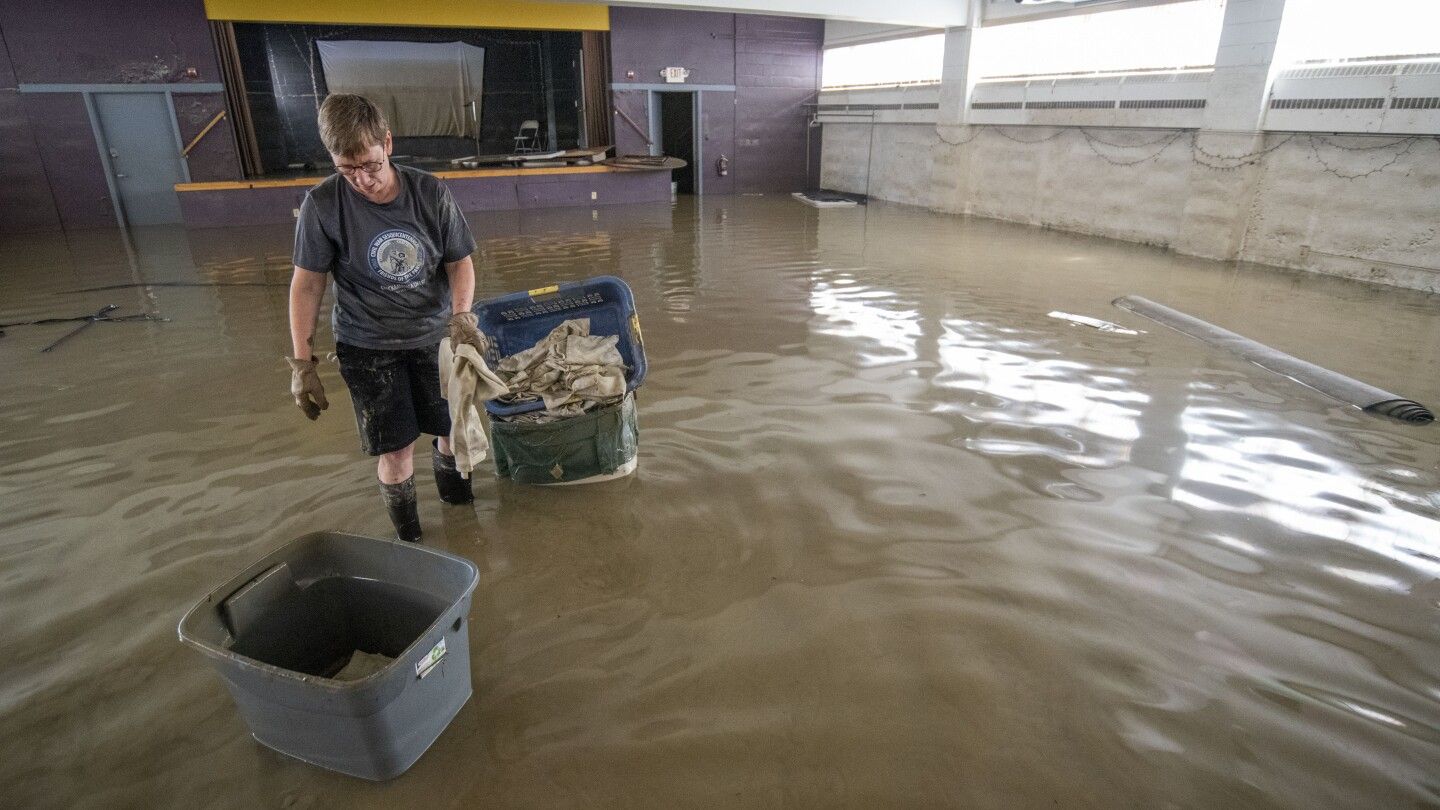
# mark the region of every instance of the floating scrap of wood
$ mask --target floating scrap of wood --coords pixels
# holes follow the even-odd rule
[[[1050,311],[1047,316],[1068,321],[1076,324],[1088,326],[1104,332],[1127,335],[1139,335],[1140,331],[1130,329],[1108,321],[1081,315],[1077,315],[1058,311]]]

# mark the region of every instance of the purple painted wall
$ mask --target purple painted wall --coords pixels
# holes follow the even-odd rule
[[[735,185],[738,192],[799,191],[810,185],[806,173],[808,123],[812,109],[803,105],[815,102],[820,84],[820,66],[825,24],[821,20],[752,15],[736,15],[736,84],[735,125],[736,159],[732,162],[736,176]],[[818,161],[812,168],[818,174]]]
[[[663,81],[659,70],[669,66],[683,66],[691,71],[688,84],[735,84],[735,14],[624,7],[612,7],[610,11],[612,82],[656,84]]]
[[[37,140],[24,110],[3,35],[0,30],[0,232],[17,232],[58,229],[60,222],[41,159]]]
[[[643,130],[647,127],[648,115],[648,93],[644,91],[631,91],[617,90],[612,93],[612,105],[615,111],[612,127],[617,155],[636,154],[647,154],[648,147],[644,138],[637,129]]]
[[[99,227],[114,227],[117,223],[102,164],[83,96],[79,94],[44,94],[22,94],[23,106],[38,143],[43,166],[62,225],[66,230]]]
[[[702,114],[702,155],[698,169],[704,173],[703,194],[733,194],[736,190],[738,155],[736,145],[736,129],[737,119],[736,92],[707,91],[703,93]],[[727,175],[721,176],[717,173],[715,163],[722,154],[729,160],[730,167]]]
[[[56,3],[43,0],[6,0],[0,4],[0,37],[7,51],[0,63],[0,187],[0,230],[30,230],[114,227],[116,220],[83,96],[77,93],[18,93],[17,84],[121,84],[219,82],[220,77],[202,0],[114,0],[104,3]],[[220,123],[190,155],[192,180],[235,179],[240,171],[228,122]],[[188,141],[224,106],[221,94],[189,94],[175,96],[180,133]]]
[[[810,109],[804,106],[817,95],[824,24],[821,20],[769,16],[622,7],[611,7],[611,47],[613,103],[643,128],[648,125],[648,92],[624,89],[626,84],[660,84],[660,69],[677,65],[691,70],[687,84],[735,86],[735,91],[701,91],[703,154],[700,160],[704,194],[801,190],[806,187],[806,139]],[[615,139],[619,153],[643,153],[646,145],[627,123],[615,116]],[[717,176],[714,162],[722,154],[729,158],[730,171],[727,177]],[[818,160],[812,159],[812,174],[818,173]]]
[[[192,81],[216,82],[220,80],[202,0],[111,0],[107,2],[55,2],[51,0],[6,0],[0,7],[0,26],[4,31],[20,83],[146,83]],[[184,76],[186,68],[195,68],[199,75],[193,79]]]
[[[240,171],[231,127],[228,116],[212,128],[194,147],[186,158],[193,182],[232,180],[240,179]],[[225,110],[224,93],[176,93],[173,97],[180,136],[183,143],[189,144],[220,111]]]
[[[294,220],[293,210],[299,207],[309,187],[263,187],[201,191],[180,192],[179,197],[182,219],[187,228],[203,228],[288,223],[293,226]]]

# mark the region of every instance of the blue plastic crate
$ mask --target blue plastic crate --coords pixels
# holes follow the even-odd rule
[[[533,347],[563,321],[589,317],[591,335],[619,335],[617,347],[626,365],[627,391],[632,391],[643,382],[647,368],[641,330],[632,292],[624,281],[614,276],[598,276],[590,279],[509,294],[477,303],[473,308],[479,322],[479,329],[491,339],[491,349],[486,358],[493,368],[505,357]],[[492,415],[509,416],[543,409],[543,402],[538,401],[507,405],[492,399],[485,406]]]

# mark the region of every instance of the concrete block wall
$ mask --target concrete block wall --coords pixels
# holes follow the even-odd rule
[[[1228,0],[1212,74],[1206,83],[1202,121],[1178,124],[1136,109],[1148,128],[1128,129],[1133,122],[1087,118],[1084,110],[1050,109],[1054,119],[1026,118],[1030,126],[1006,126],[965,107],[969,39],[950,31],[939,113],[931,125],[884,121],[825,124],[821,183],[828,187],[965,215],[976,215],[1167,247],[1183,253],[1217,259],[1254,261],[1440,293],[1440,135],[1350,136],[1265,131],[1263,124],[1270,69],[1286,0]]]
[[[867,160],[869,165],[869,193],[882,199],[926,199],[928,194],[934,198],[927,179],[932,176],[935,152],[930,141],[934,129],[920,126],[877,126],[874,141],[856,167],[864,173]]]
[[[1239,258],[1414,289],[1440,292],[1440,138],[1415,139],[1390,148],[1374,148],[1397,139],[1380,137],[1296,136],[1263,158]],[[1272,143],[1286,138],[1279,134],[1268,136]]]
[[[737,192],[800,191],[809,185],[805,176],[808,120],[812,109],[804,105],[815,102],[820,80],[821,49],[825,26],[820,20],[756,15],[736,15],[736,86],[735,107]]]
[[[1265,263],[1440,293],[1440,162],[1440,139],[1268,134],[1246,135],[1225,144],[1196,131],[967,126],[951,127],[881,124],[872,124],[825,124],[821,184],[836,189],[875,197],[956,214],[981,216],[1167,247],[1188,254]],[[1194,244],[1230,244],[1232,223],[1240,223],[1228,256],[1195,250]],[[1195,149],[1196,139],[1211,156],[1265,152],[1241,162],[1217,160]]]

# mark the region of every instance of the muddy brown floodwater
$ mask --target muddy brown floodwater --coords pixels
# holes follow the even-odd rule
[[[885,205],[819,212],[774,195],[656,206],[474,215],[482,296],[608,273],[626,278],[639,300],[651,370],[640,397],[641,463],[633,479],[589,488],[534,489],[481,478],[473,508],[442,507],[426,474],[420,477],[426,542],[475,560],[482,572],[471,619],[474,697],[411,772],[388,784],[365,783],[295,763],[254,743],[208,662],[176,641],[176,621],[206,591],[273,548],[312,530],[389,531],[335,366],[321,367],[333,407],[310,424],[288,398],[285,286],[290,229],[138,232],[129,247],[114,233],[5,238],[0,321],[92,312],[107,304],[172,318],[169,323],[98,323],[47,355],[37,351],[70,326],[13,327],[0,342],[0,804],[10,807],[522,807],[1399,808],[1440,804],[1440,432],[1368,415],[1109,305],[1119,294],[1139,294],[1432,406],[1440,404],[1440,298],[1286,271],[1185,259],[1156,249]],[[1052,309],[1114,321],[1142,334],[1111,334],[1046,316]]]

